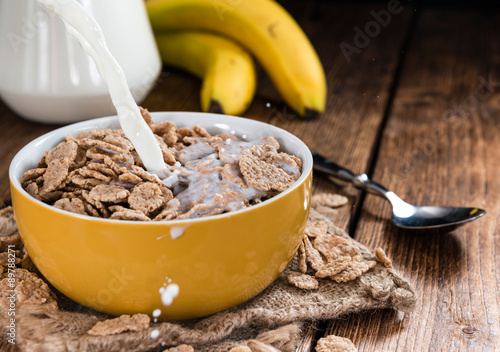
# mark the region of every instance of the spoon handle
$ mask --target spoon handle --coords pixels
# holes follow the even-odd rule
[[[313,152],[313,166],[314,170],[322,172],[344,181],[351,182],[356,187],[367,191],[373,194],[386,198],[388,197],[387,195],[390,191],[378,183],[370,180],[366,174],[356,174],[349,170],[318,154]]]

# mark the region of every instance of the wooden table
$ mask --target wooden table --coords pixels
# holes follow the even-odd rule
[[[390,206],[375,196],[366,196],[349,185],[333,182],[320,174],[314,177],[314,191],[337,192],[349,196],[353,204],[338,215],[337,224],[346,228],[355,239],[372,248],[383,247],[396,266],[415,286],[419,296],[416,310],[410,316],[387,310],[356,314],[334,321],[311,324],[299,351],[310,351],[319,337],[331,333],[350,338],[361,351],[500,351],[500,44],[500,14],[494,11],[417,8],[405,3],[400,13],[393,14],[388,24],[376,31],[363,48],[355,47],[356,28],[363,30],[374,18],[372,13],[387,8],[387,3],[308,2],[288,1],[285,5],[310,37],[323,62],[329,83],[327,110],[320,119],[312,121],[299,120],[283,103],[264,73],[260,72],[258,94],[245,116],[271,123],[291,131],[320,153],[357,172],[364,172],[412,203],[483,207],[489,212],[484,218],[450,232],[436,231],[414,232],[398,229],[389,222]],[[30,140],[57,127],[32,123],[21,119],[0,102],[0,206],[9,200],[8,166],[15,153]],[[199,111],[199,79],[166,67],[155,88],[143,104],[152,111]],[[346,43],[359,49],[347,57],[342,50]]]

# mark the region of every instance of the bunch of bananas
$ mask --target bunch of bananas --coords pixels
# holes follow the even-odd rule
[[[146,6],[164,64],[175,66],[193,73],[202,79],[201,105],[203,110],[240,116],[249,106],[255,93],[256,81],[255,69],[251,53],[262,65],[287,104],[301,116],[311,118],[320,114],[325,109],[326,93],[326,79],[321,63],[314,49],[306,36],[294,19],[277,3],[271,0],[147,0]]]

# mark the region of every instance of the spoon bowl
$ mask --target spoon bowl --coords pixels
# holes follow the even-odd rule
[[[366,174],[362,174],[356,175],[351,171],[338,165],[322,156],[313,152],[313,169],[330,175],[339,179],[353,183],[356,187],[382,197],[389,201],[392,206],[392,213],[391,220],[396,226],[407,229],[426,229],[448,227],[459,225],[476,219],[486,214],[485,210],[479,208],[463,207],[420,206],[415,206],[404,201],[393,192],[388,190],[383,186],[376,182],[369,180]]]

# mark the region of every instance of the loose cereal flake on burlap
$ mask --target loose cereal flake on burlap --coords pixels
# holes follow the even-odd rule
[[[276,153],[276,149],[268,144],[258,144],[244,151],[239,158],[239,165],[242,173],[247,183],[258,190],[267,191],[274,190],[283,191],[290,187],[295,182],[296,178],[288,174],[283,170],[272,164],[268,163],[264,160],[266,153]]]
[[[304,242],[302,241],[299,246],[298,251],[298,253],[299,267],[300,272],[305,273],[307,272],[307,260],[305,250]]]
[[[191,345],[183,344],[181,345],[164,350],[163,352],[193,352],[195,351],[193,347]]]
[[[13,233],[17,231],[17,228],[14,216],[14,212],[12,206],[9,206],[5,208],[0,210],[0,238],[12,235]]]
[[[240,345],[235,347],[234,347],[229,350],[229,352],[253,352],[251,348],[245,345]]]
[[[55,295],[51,291],[45,282],[42,280],[35,274],[24,269],[16,268],[14,270],[16,303],[21,304],[42,305],[51,309],[57,309],[58,307]],[[9,277],[7,272],[2,274],[2,279],[0,282],[0,307],[7,309],[10,303],[9,296],[10,295],[9,290],[13,289],[9,281]]]
[[[97,322],[88,332],[88,334],[93,335],[102,336],[109,335],[118,334],[125,331],[139,331],[143,330],[148,329],[150,321],[149,315],[144,314],[135,314],[131,316],[129,315],[122,315],[118,318]]]
[[[312,268],[317,271],[322,269],[324,267],[325,263],[319,252],[316,248],[315,249],[307,236],[308,235],[304,235],[303,239],[305,255],[307,260]]]
[[[310,238],[314,238],[322,235],[326,235],[327,231],[327,224],[323,221],[315,221],[311,222],[308,222],[306,226],[305,232],[308,237]]]
[[[317,289],[318,287],[318,282],[316,278],[314,277],[300,272],[290,271],[288,274],[287,278],[288,282],[297,287],[303,289],[311,290],[312,289]]]
[[[0,266],[5,267],[7,268],[9,263],[9,258],[12,260],[10,261],[17,265],[18,264],[22,261],[21,260],[19,257],[20,256],[15,255],[14,252],[9,253],[7,252],[4,252],[0,253]]]
[[[328,260],[334,260],[341,256],[354,256],[359,254],[359,249],[348,240],[339,236],[334,235],[327,233],[316,236],[314,240],[314,247],[320,251],[326,258]]]
[[[376,261],[362,261],[361,256],[357,255],[352,258],[347,267],[342,271],[330,277],[337,282],[344,282],[348,281],[353,280],[360,276],[367,271],[372,268],[376,265]]]
[[[381,263],[386,267],[388,268],[392,268],[392,261],[386,255],[383,249],[381,248],[376,248],[374,252],[376,260]]]
[[[6,236],[0,236],[0,251],[3,252],[8,252],[9,248],[17,250],[23,249],[24,247],[19,233],[16,228],[16,230],[10,235]]]
[[[355,346],[349,339],[332,335],[328,335],[330,336],[324,337],[319,339],[316,345],[315,350],[318,352],[356,352],[359,350]]]

